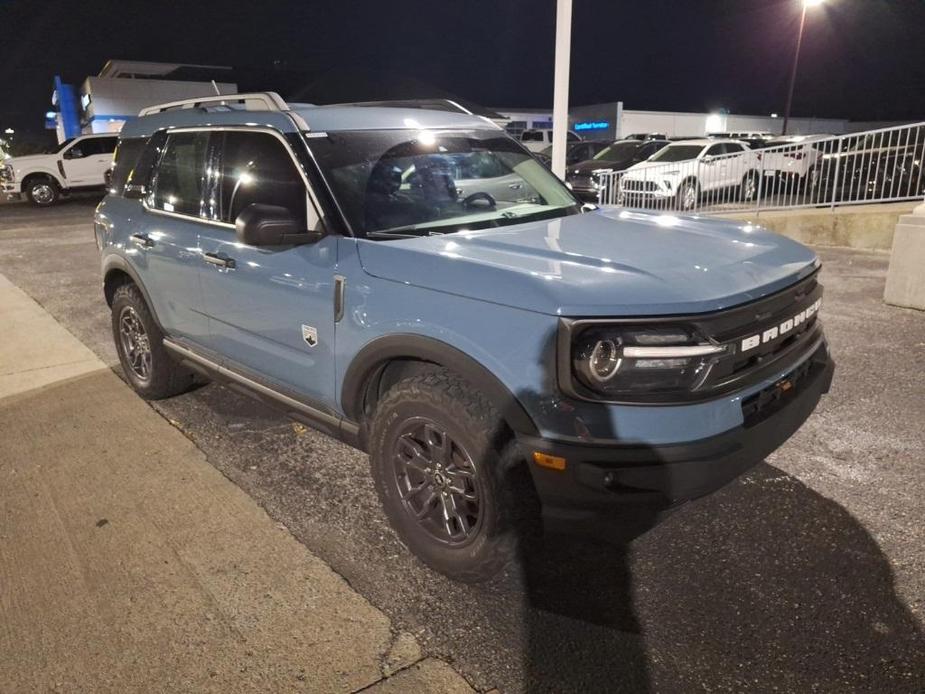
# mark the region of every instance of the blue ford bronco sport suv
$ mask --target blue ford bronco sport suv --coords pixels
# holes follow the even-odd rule
[[[547,529],[614,538],[635,518],[663,512],[717,489],[768,455],[799,428],[831,385],[833,366],[818,316],[822,293],[817,256],[800,244],[740,222],[583,206],[560,181],[494,124],[452,104],[315,106],[285,102],[272,92],[173,103],[147,109],[122,130],[109,194],[97,209],[95,228],[115,342],[128,382],[146,399],[168,398],[189,388],[198,375],[224,382],[370,454],[372,475],[385,512],[402,541],[426,564],[460,581],[490,578],[512,557],[523,518],[539,506]]]

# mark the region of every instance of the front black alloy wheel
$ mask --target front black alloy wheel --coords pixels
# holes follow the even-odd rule
[[[400,380],[392,386],[377,404],[368,439],[373,478],[386,515],[402,542],[423,562],[452,579],[467,582],[486,581],[501,571],[515,557],[519,541],[537,529],[538,505],[528,470],[520,457],[512,435],[488,399],[453,372],[434,366],[433,370]]]
[[[481,527],[479,504],[481,482],[476,468],[467,450],[435,421],[421,417],[412,417],[401,424],[393,446],[393,458],[394,482],[406,511],[417,520],[423,530],[438,542],[454,547],[464,546],[476,537]]]

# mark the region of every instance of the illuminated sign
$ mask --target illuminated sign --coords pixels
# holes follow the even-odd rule
[[[610,123],[606,121],[591,121],[589,122],[583,122],[577,123],[573,126],[575,131],[593,130],[602,130],[610,128]]]

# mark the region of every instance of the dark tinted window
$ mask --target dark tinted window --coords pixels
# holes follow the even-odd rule
[[[705,156],[718,156],[726,153],[726,149],[724,144],[717,144],[709,147],[705,153]]]
[[[649,142],[642,146],[637,154],[637,159],[644,160],[646,159],[667,145],[667,142],[663,141],[652,141],[654,142]]]
[[[105,137],[103,138],[89,138],[76,143],[74,149],[79,149],[83,157],[94,156],[112,153],[115,149],[118,137]]]
[[[724,153],[731,154],[736,153],[740,153],[746,149],[744,145],[737,143],[724,143]]]
[[[148,204],[156,209],[195,216],[202,216],[205,187],[205,163],[209,137],[208,133],[187,132],[168,135],[162,154],[158,163]]]
[[[120,141],[114,155],[114,164],[112,178],[110,186],[110,192],[121,195],[128,179],[147,143],[147,138],[133,138]]]
[[[266,133],[225,132],[222,150],[222,172],[219,188],[219,200],[221,221],[233,223],[242,210],[249,205],[255,203],[285,207],[298,221],[303,229],[306,224],[306,187],[286,147],[275,137]]]

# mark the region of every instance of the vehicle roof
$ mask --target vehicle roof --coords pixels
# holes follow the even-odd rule
[[[122,137],[134,137],[147,136],[160,129],[170,127],[191,127],[233,125],[266,125],[285,130],[295,129],[288,115],[293,113],[306,123],[310,131],[319,132],[354,130],[411,129],[435,129],[444,128],[459,129],[488,128],[501,130],[500,126],[483,117],[459,112],[415,108],[342,105],[321,106],[294,103],[289,105],[291,111],[258,111],[235,108],[179,108],[141,116],[126,123],[121,133]]]
[[[370,106],[307,106],[295,103],[292,109],[304,119],[312,130],[324,131],[382,129],[435,128],[501,128],[485,118],[469,114],[440,110]]]
[[[695,145],[704,146],[717,144],[726,142],[733,143],[740,143],[740,140],[729,138],[692,138],[683,140],[671,141],[668,146],[669,147],[677,145]]]

